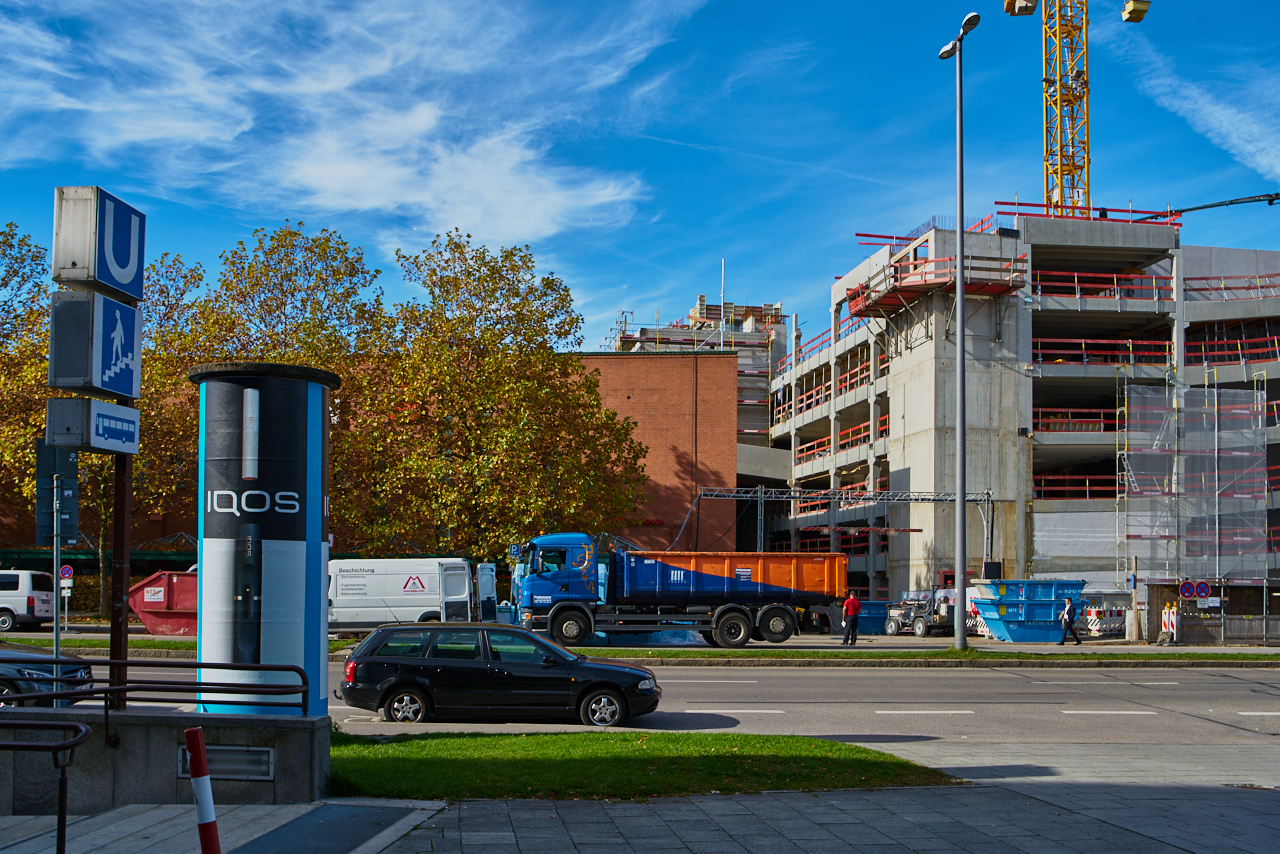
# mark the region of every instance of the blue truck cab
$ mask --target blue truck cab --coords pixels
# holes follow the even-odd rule
[[[601,599],[599,589],[600,568],[597,564],[597,547],[591,538],[582,533],[559,533],[536,537],[523,547],[513,578],[518,586],[518,613],[521,625],[527,628],[546,631],[551,613],[566,603],[576,603],[585,607],[594,607]]]

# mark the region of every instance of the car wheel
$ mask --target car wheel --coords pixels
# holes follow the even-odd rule
[[[794,633],[794,623],[784,611],[775,610],[767,615],[760,628],[763,639],[771,643],[782,643],[789,639]]]
[[[5,632],[13,630],[16,624],[16,619],[14,614],[7,610],[0,610],[0,631]]]
[[[884,628],[885,634],[889,636],[895,636],[899,634],[901,630],[901,626],[897,620],[891,618],[886,620]]]
[[[12,707],[21,705],[21,703],[7,699],[7,695],[11,695],[21,693],[16,686],[8,682],[0,681],[0,707]]]
[[[557,615],[552,626],[552,636],[560,644],[567,647],[582,645],[588,638],[590,631],[587,619],[580,611],[568,611]]]
[[[710,631],[699,631],[700,635],[707,644],[713,647],[719,647],[715,639],[714,632]]]
[[[750,641],[752,627],[747,619],[742,613],[732,612],[721,617],[714,629],[714,634],[717,645],[726,648],[742,648]]]
[[[591,692],[583,699],[579,709],[581,719],[585,725],[597,727],[609,727],[619,723],[625,719],[624,702],[620,695],[610,689],[601,689]]]
[[[402,688],[395,691],[390,695],[382,709],[383,719],[389,722],[406,723],[420,723],[429,715],[431,707],[430,702],[420,690],[411,688]]]
[[[915,635],[920,638],[924,638],[928,636],[931,631],[927,622],[922,616],[914,620],[913,625],[913,631]]]

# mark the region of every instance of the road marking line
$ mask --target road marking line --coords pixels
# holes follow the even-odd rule
[[[1242,716],[1280,716],[1280,712],[1239,712],[1238,714]]]
[[[884,715],[894,715],[901,714],[905,715],[912,714],[943,714],[947,715],[956,714],[974,714],[973,710],[878,710],[874,713]]]
[[[1090,715],[1157,715],[1158,713],[1154,711],[1143,711],[1109,710],[1096,711],[1084,710],[1061,710],[1061,714]]]
[[[1116,680],[1096,681],[1066,681],[1044,680],[1033,680],[1030,684],[1061,685],[1139,685],[1143,686],[1154,685],[1178,685],[1178,682],[1146,682],[1128,683]]]
[[[753,709],[749,710],[743,709],[738,710],[728,709],[687,709],[683,712],[694,714],[702,713],[713,714],[724,714],[728,715],[739,714],[785,714],[785,711],[779,710],[765,710]]]
[[[664,679],[662,684],[756,684],[758,680],[674,680]]]

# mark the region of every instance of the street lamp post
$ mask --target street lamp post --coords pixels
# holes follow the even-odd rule
[[[956,323],[956,419],[955,580],[954,648],[961,651],[967,648],[967,625],[966,482],[965,457],[966,452],[965,375],[966,340],[964,274],[964,224],[962,66],[962,42],[964,37],[978,25],[981,16],[970,12],[963,20],[960,33],[939,52],[939,59],[955,58],[956,78],[956,281],[955,311]]]

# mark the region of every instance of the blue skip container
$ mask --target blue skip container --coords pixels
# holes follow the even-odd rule
[[[1032,643],[1056,642],[1061,640],[1062,626],[1058,619],[1066,597],[1079,601],[1086,582],[1082,580],[1044,580],[982,581],[974,580],[971,600],[995,639],[1009,642]]]

